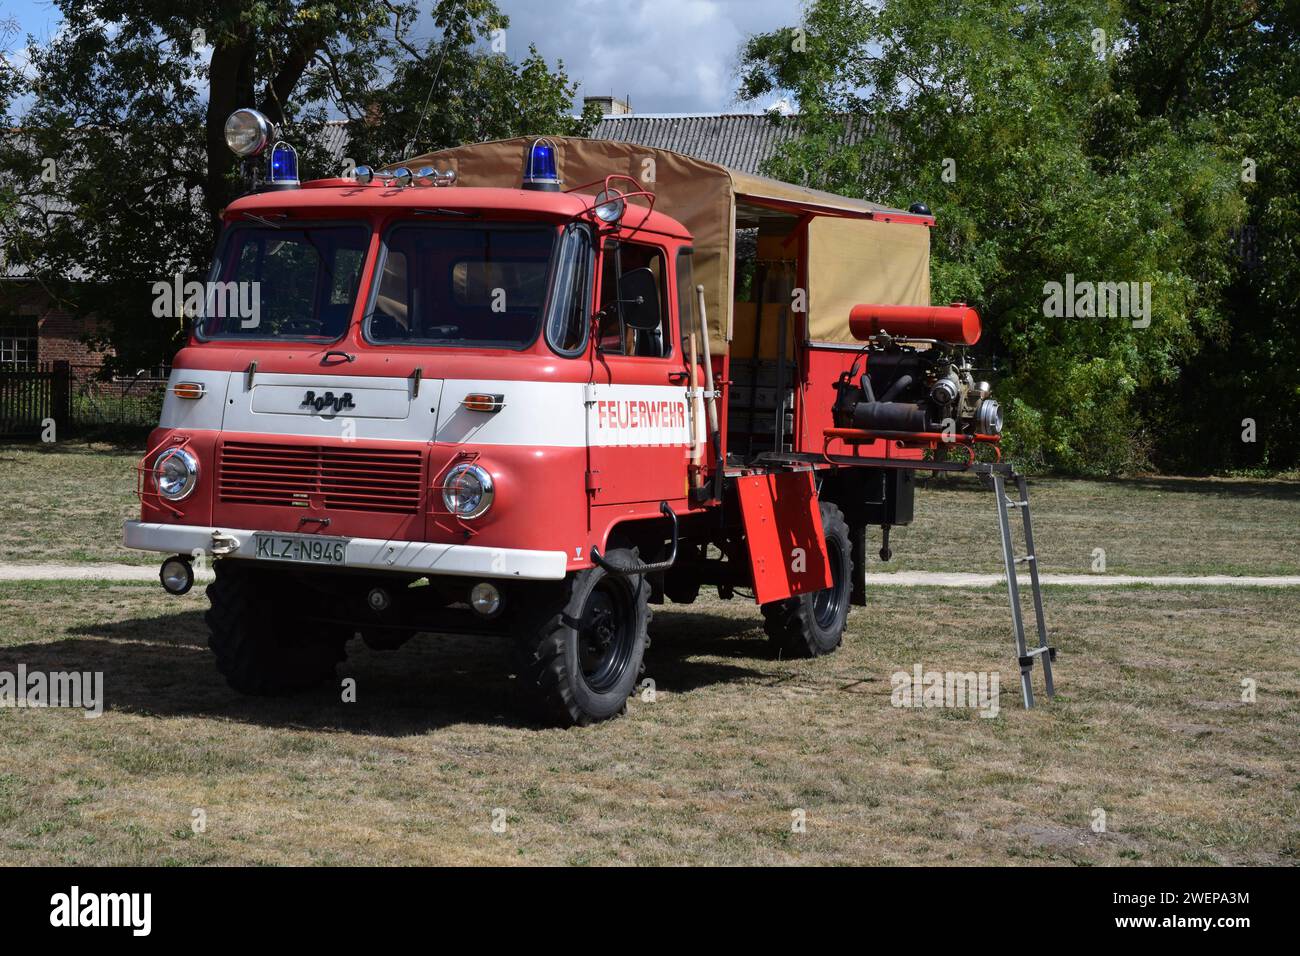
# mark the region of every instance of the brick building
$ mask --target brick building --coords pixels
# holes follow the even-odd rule
[[[66,361],[75,366],[100,366],[104,357],[90,348],[85,339],[94,329],[93,320],[79,319],[60,306],[56,299],[38,282],[25,275],[20,267],[11,267],[0,276],[0,369],[32,369],[58,361]]]

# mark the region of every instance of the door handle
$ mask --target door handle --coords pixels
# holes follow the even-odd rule
[[[683,384],[689,381],[689,373],[683,369],[679,371],[674,371],[669,373],[668,378],[669,382],[673,384]]]

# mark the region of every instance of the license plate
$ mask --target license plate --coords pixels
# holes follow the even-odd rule
[[[314,564],[334,565],[345,564],[347,555],[347,539],[325,538],[307,535],[258,533],[254,537],[256,558],[270,560]]]

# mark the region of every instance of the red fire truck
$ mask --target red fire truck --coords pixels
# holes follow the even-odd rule
[[[1034,658],[1051,674],[1034,561],[1030,560],[1041,647],[1025,649],[1006,512],[1027,500],[1023,481],[996,458],[1002,416],[967,355],[979,335],[978,317],[967,306],[929,306],[929,210],[902,211],[757,177],[665,150],[578,138],[522,139],[464,146],[347,178],[297,182],[296,156],[259,113],[241,109],[226,126],[231,148],[248,159],[254,188],[228,207],[209,282],[187,345],[177,354],[159,426],[139,467],[140,520],[125,524],[125,546],[165,553],[161,581],[174,594],[192,586],[195,560],[215,559],[207,620],[218,669],[239,692],[277,695],[330,680],[350,638],[393,650],[418,632],[507,634],[517,652],[513,673],[522,697],[544,721],[572,726],[621,714],[643,671],[652,603],[694,601],[702,585],[755,600],[777,653],[816,657],[839,647],[851,605],[864,605],[867,527],[879,526],[886,560],[889,528],[910,522],[917,469],[978,473],[996,487],[1026,704]]]

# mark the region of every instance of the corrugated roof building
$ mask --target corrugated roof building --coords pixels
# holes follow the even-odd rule
[[[764,174],[764,163],[776,154],[779,148],[799,136],[798,115],[738,114],[628,114],[603,115],[591,134],[592,138],[633,143],[649,147],[667,149],[752,174]],[[865,120],[849,116],[843,116],[844,144],[853,146],[865,139],[870,127]]]

